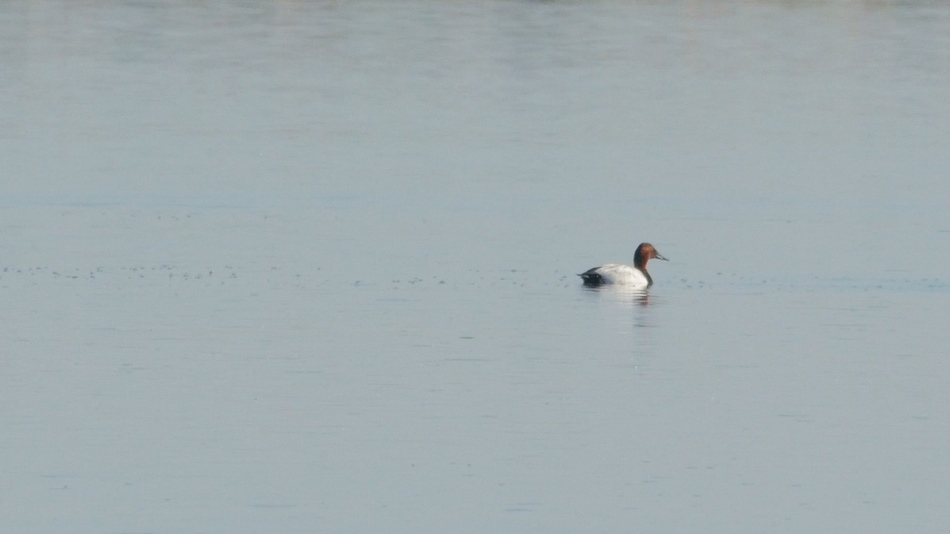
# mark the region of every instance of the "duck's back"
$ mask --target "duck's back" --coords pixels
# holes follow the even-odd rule
[[[602,266],[591,269],[580,275],[585,285],[591,285],[614,284],[636,287],[646,287],[651,284],[651,280],[642,271],[631,266],[619,264],[607,264]]]

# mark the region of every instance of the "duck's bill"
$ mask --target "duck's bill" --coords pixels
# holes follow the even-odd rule
[[[658,253],[655,257],[655,259],[657,259],[665,261],[669,261],[668,259],[663,256],[659,254]]]

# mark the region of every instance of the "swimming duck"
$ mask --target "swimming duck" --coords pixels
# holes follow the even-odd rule
[[[593,268],[579,275],[582,279],[585,286],[595,287],[606,284],[617,284],[635,288],[645,288],[651,286],[653,281],[646,268],[648,261],[653,258],[669,261],[657,252],[651,243],[641,243],[637,248],[634,255],[633,266],[618,264],[608,264]]]

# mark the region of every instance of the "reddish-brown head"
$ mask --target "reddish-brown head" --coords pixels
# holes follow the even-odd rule
[[[658,253],[651,243],[641,243],[636,250],[634,256],[634,266],[642,270],[645,270],[647,262],[651,259],[655,258],[661,260],[667,261],[667,259]]]

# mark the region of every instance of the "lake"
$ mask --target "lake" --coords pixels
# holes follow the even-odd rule
[[[284,2],[39,2],[0,3],[0,366],[0,526],[4,531],[73,533],[550,532],[943,532],[950,523],[950,359],[950,209],[950,5],[940,2],[364,1]],[[639,242],[651,242],[669,261],[648,264],[655,283],[647,292],[584,288],[576,274],[603,263],[629,263]]]

